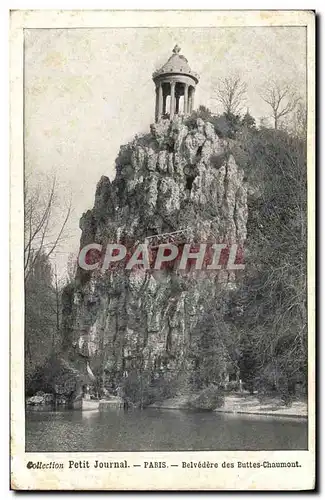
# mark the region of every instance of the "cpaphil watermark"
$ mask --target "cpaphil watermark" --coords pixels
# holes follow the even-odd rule
[[[153,246],[146,243],[139,243],[131,246],[118,243],[111,243],[104,246],[98,243],[91,243],[84,246],[80,251],[78,259],[78,263],[79,267],[86,271],[98,271],[105,272],[123,268],[127,270],[141,269],[147,271],[152,270],[156,271],[166,269],[173,269],[183,271],[193,270],[216,271],[223,269],[230,271],[240,271],[245,269],[243,246],[234,243],[230,244],[224,243],[187,243],[181,244],[167,243],[163,243]]]

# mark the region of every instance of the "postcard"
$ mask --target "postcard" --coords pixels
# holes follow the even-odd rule
[[[315,489],[315,13],[311,11],[88,11],[14,10],[10,15],[11,302],[11,488],[15,490],[270,490],[279,491]]]

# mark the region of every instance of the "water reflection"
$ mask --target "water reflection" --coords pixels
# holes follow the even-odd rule
[[[178,410],[164,410],[150,409],[125,412],[121,409],[108,409],[100,412],[92,411],[85,412],[77,411],[28,411],[26,415],[26,451],[152,451],[215,450],[272,450],[307,449],[307,421],[274,417],[207,413],[195,413]]]

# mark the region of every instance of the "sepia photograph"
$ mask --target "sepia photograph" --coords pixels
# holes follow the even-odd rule
[[[21,370],[20,403],[24,450],[29,458],[22,477],[36,469],[116,469],[214,468],[256,469],[302,475],[298,452],[310,452],[314,414],[314,380],[310,378],[314,330],[310,280],[314,279],[307,262],[313,261],[308,202],[314,187],[308,171],[314,169],[310,123],[313,106],[310,84],[315,68],[308,69],[308,31],[315,20],[311,11],[300,12],[306,22],[298,22],[291,11],[293,23],[268,22],[253,22],[209,24],[194,23],[139,25],[130,23],[99,26],[39,23],[24,25],[22,59],[23,150],[22,157],[23,250],[22,295],[23,359],[11,368]],[[207,461],[203,456],[182,461],[159,458],[159,452],[231,452],[263,452],[263,458],[233,460],[231,466],[222,460]],[[132,463],[130,452],[142,452],[143,459]],[[266,452],[293,452],[286,459]],[[56,454],[67,454],[68,460],[55,461]],[[39,461],[38,454],[48,454],[51,459]]]

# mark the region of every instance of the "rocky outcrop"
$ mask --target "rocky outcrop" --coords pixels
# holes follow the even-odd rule
[[[129,144],[121,147],[116,162],[116,178],[112,183],[103,175],[97,186],[94,207],[83,215],[80,221],[81,247],[92,242],[104,245],[110,242],[131,244],[143,241],[149,235],[172,232],[181,229],[190,229],[195,241],[208,241],[244,244],[246,237],[247,204],[243,170],[239,168],[228,150],[227,143],[216,135],[213,125],[200,119],[189,127],[181,117],[172,121],[162,120],[152,125],[149,134],[136,138]],[[160,272],[135,270],[129,271],[119,268],[103,273],[86,271],[79,268],[75,282],[65,294],[64,331],[65,338],[64,345],[70,356],[89,361],[92,370],[103,377],[104,386],[116,383],[131,369],[148,370],[171,378],[184,369],[191,370],[190,352],[193,332],[204,311],[205,300],[215,296],[235,277],[226,270],[211,274],[196,272],[182,273],[169,269]]]

